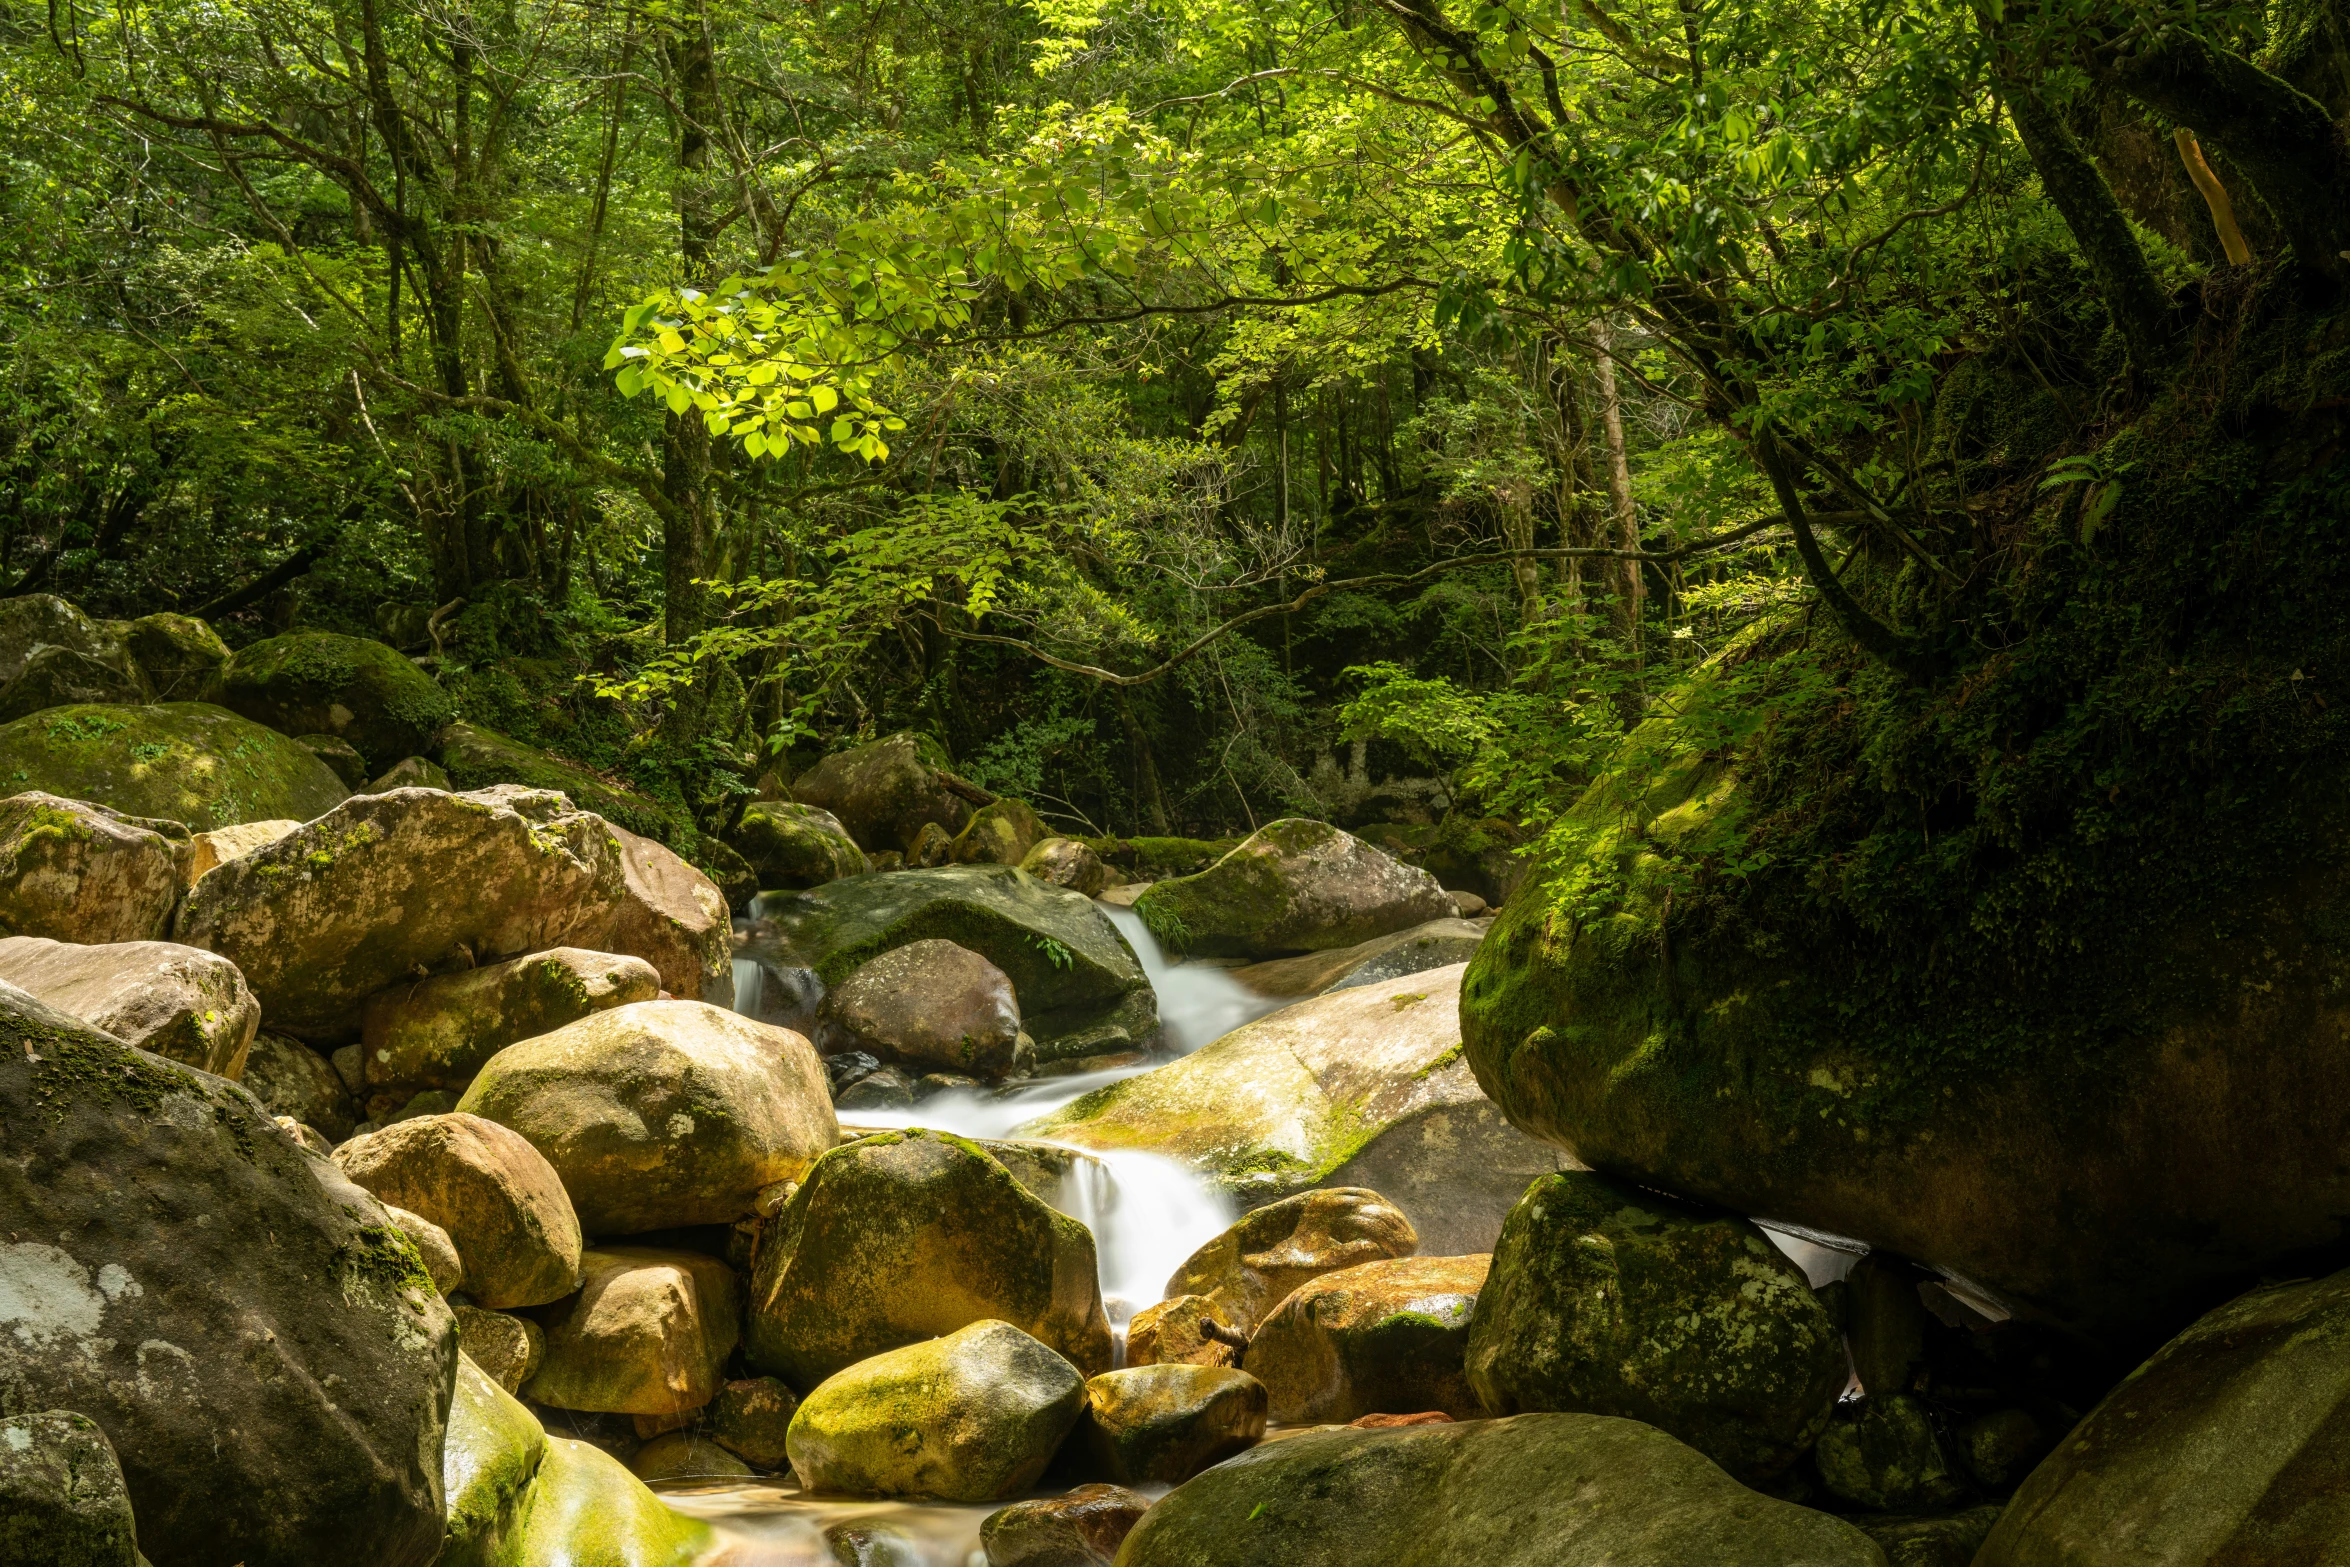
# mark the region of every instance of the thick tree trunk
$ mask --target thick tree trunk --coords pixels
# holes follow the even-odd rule
[[[2005,80],[2000,87],[2013,124],[2042,181],[2043,190],[2066,222],[2133,360],[2145,364],[2154,358],[2167,332],[2169,302],[2105,177],[2028,82]]]

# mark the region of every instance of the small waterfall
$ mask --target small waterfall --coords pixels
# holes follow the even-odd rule
[[[1289,998],[1266,998],[1240,984],[1228,971],[1210,966],[1170,964],[1143,919],[1130,908],[1100,905],[1134,951],[1156,993],[1164,1048],[1175,1054],[1189,1054],[1235,1028],[1288,1004]]]

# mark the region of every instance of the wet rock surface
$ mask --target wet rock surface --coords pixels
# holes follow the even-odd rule
[[[1168,1280],[1167,1296],[1204,1295],[1218,1319],[1247,1333],[1295,1289],[1321,1275],[1369,1262],[1413,1255],[1420,1241],[1409,1220],[1375,1191],[1341,1187],[1304,1193],[1255,1210],[1194,1253]]]
[[[1149,1507],[1150,1498],[1122,1486],[1098,1483],[1077,1487],[1059,1496],[1019,1502],[988,1516],[980,1535],[989,1567],[1110,1567],[1122,1542]]]
[[[1079,1464],[1097,1478],[1128,1485],[1178,1485],[1210,1466],[1254,1445],[1264,1436],[1269,1406],[1267,1390],[1256,1378],[1238,1370],[1186,1364],[1158,1364],[1114,1370],[1087,1380],[1084,1410],[1069,1441]]]

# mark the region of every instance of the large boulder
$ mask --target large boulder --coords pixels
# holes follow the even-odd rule
[[[588,1249],[581,1261],[582,1284],[576,1295],[541,1315],[546,1329],[543,1359],[523,1391],[533,1401],[558,1408],[661,1417],[675,1416],[708,1404],[723,1381],[722,1369],[739,1336],[740,1302],[736,1275],[722,1260],[699,1253],[634,1247]]]
[[[68,705],[138,703],[151,699],[151,690],[136,676],[98,658],[60,647],[44,646],[34,650],[16,677],[0,687],[0,724],[42,711]]]
[[[617,1459],[586,1442],[549,1435],[518,1527],[495,1567],[689,1567],[707,1557],[718,1541],[711,1525],[672,1510]]]
[[[1351,946],[1254,963],[1232,972],[1234,980],[1246,987],[1268,997],[1304,997],[1469,962],[1484,938],[1485,926],[1467,919],[1447,918],[1380,936]]]
[[[55,708],[0,726],[0,790],[34,790],[102,805],[131,816],[176,821],[197,832],[262,819],[308,820],[333,808],[348,792],[328,767],[298,741],[218,707],[196,701],[151,705],[84,705]]]
[[[978,809],[952,840],[947,854],[952,863],[1022,866],[1030,850],[1047,836],[1047,829],[1025,801],[1004,799]]]
[[[972,802],[945,779],[943,759],[929,742],[910,733],[902,733],[828,756],[794,782],[791,792],[799,802],[823,809],[840,821],[865,851],[911,852],[924,826],[935,824],[950,835],[960,830],[972,815]]]
[[[330,734],[349,742],[370,765],[382,766],[423,750],[437,731],[455,716],[452,699],[411,661],[384,643],[322,631],[299,631],[265,640],[236,651],[221,676],[221,705],[288,735]]]
[[[1166,1363],[1112,1370],[1087,1380],[1085,1409],[1071,1440],[1088,1472],[1117,1483],[1178,1485],[1207,1468],[1258,1443],[1264,1436],[1269,1408],[1267,1391],[1262,1382],[1242,1371],[1200,1365]]]
[[[1369,1262],[1409,1256],[1419,1250],[1419,1238],[1407,1217],[1373,1190],[1345,1187],[1307,1192],[1254,1210],[1196,1250],[1171,1276],[1165,1289],[1168,1297],[1204,1296],[1219,1320],[1247,1333],[1295,1289],[1316,1277]]]
[[[787,1438],[791,1464],[804,1490],[984,1503],[1016,1494],[1035,1484],[1078,1419],[1084,1402],[1084,1380],[1065,1358],[1010,1324],[982,1319],[946,1335],[861,1360],[813,1388],[795,1414]]]
[[[861,1049],[916,1070],[944,1070],[988,1080],[1001,1078],[1022,1062],[1025,1054],[1018,1001],[1009,978],[985,957],[949,941],[926,938],[876,956],[826,995],[822,1010],[824,1030],[820,1038],[826,1053]]]
[[[1641,1419],[1684,1441],[1744,1479],[1785,1470],[1820,1435],[1848,1376],[1842,1333],[1798,1267],[1746,1220],[1699,1210],[1580,1171],[1555,1174],[1534,1182],[1503,1228],[1470,1333],[1469,1376],[1481,1399],[1496,1414],[1564,1410]]]
[[[1417,1567],[1430,1563],[1470,1563],[1488,1567],[1885,1567],[1883,1554],[1849,1523],[1748,1490],[1693,1450],[1637,1422],[1590,1415],[1543,1414],[1387,1430],[1328,1430],[1263,1444],[1188,1482],[1146,1513],[1117,1558],[1124,1567]]]
[[[140,941],[85,945],[26,936],[0,938],[0,979],[132,1045],[231,1079],[242,1076],[259,1021],[259,1007],[233,964],[213,953],[168,942]]]
[[[623,1235],[682,1225],[730,1223],[749,1214],[760,1188],[800,1178],[811,1162],[838,1142],[838,1128],[821,1062],[805,1038],[699,1002],[652,1000],[597,1013],[550,1033],[509,1046],[483,1068],[456,1108],[515,1129],[542,1153],[558,1173],[588,1234]]]
[[[0,799],[0,934],[90,944],[148,940],[166,933],[177,897],[184,836],[173,836],[176,824],[121,816],[109,808],[30,791]]]
[[[118,1462],[103,1430],[86,1416],[60,1409],[0,1418],[0,1563],[7,1567],[139,1567],[134,1513]]]
[[[233,654],[207,623],[193,616],[161,611],[130,622],[123,639],[128,651],[148,679],[156,700],[164,702],[218,702],[222,674]]]
[[[761,889],[801,889],[819,886],[846,877],[866,874],[870,867],[866,855],[835,816],[821,808],[790,801],[758,800],[747,805],[729,843],[752,868]]]
[[[759,953],[783,965],[811,968],[827,986],[836,986],[883,952],[925,939],[944,939],[978,953],[1010,977],[1026,1028],[1044,1062],[1146,1047],[1157,1031],[1156,998],[1133,950],[1094,901],[1070,890],[1045,885],[1013,867],[956,866],[842,880],[791,898],[761,900],[766,919],[758,937]]]
[[[1347,1422],[1365,1415],[1440,1411],[1461,1420],[1486,1412],[1463,1371],[1471,1317],[1491,1259],[1479,1256],[1404,1258],[1373,1262],[1314,1278],[1277,1305],[1252,1337],[1242,1365],[1269,1390],[1272,1418],[1283,1423]]]
[[[1265,825],[1204,872],[1155,883],[1134,906],[1164,945],[1197,955],[1271,957],[1286,953],[1347,947],[1382,935],[1454,916],[1454,905],[1435,879],[1327,823],[1291,817]]]
[[[2343,1485],[2344,1453],[2350,1451],[2350,1271],[2327,1278],[2258,1289],[2210,1312],[2166,1345],[2111,1393],[2024,1481],[1976,1558],[1981,1567],[2184,1567],[2221,1563],[2336,1563],[2350,1537],[2350,1488]]]
[[[1040,1340],[1090,1375],[1110,1368],[1112,1341],[1099,1290],[1094,1239],[1083,1225],[1046,1205],[978,1145],[944,1133],[915,1130],[870,1136],[824,1155],[762,1232],[754,1266],[745,1348],[750,1363],[803,1389],[873,1355],[990,1319],[1009,1323]]]
[[[133,1048],[0,984],[0,1135],[8,1151],[0,1173],[0,1410],[72,1409],[95,1420],[113,1440],[149,1556],[186,1567],[306,1567],[337,1560],[421,1567],[433,1560],[442,1535],[441,1445],[457,1350],[453,1321],[409,1244],[372,1199],[290,1139],[234,1084]]]
[[[634,833],[668,843],[681,842],[691,825],[679,812],[613,780],[481,726],[461,721],[447,724],[433,738],[430,761],[423,757],[402,759],[415,762],[419,776],[436,761],[445,778],[434,786],[467,791],[507,784],[562,793],[576,804]]]
[[[618,847],[624,887],[612,923],[602,942],[609,950],[643,957],[659,974],[663,988],[679,1000],[701,1000],[722,1008],[733,1005],[733,927],[727,897],[709,877],[656,840],[634,834],[618,824],[606,827]]]
[[[661,988],[659,974],[644,959],[562,946],[522,957],[420,981],[398,982],[363,1002],[360,1033],[364,1072],[369,1086],[464,1089],[492,1056],[514,1042],[548,1033],[582,1017],[623,1005],[656,999]]]
[[[507,1127],[466,1113],[416,1116],[346,1142],[334,1151],[333,1161],[358,1186],[443,1228],[462,1259],[467,1293],[480,1305],[495,1309],[533,1306],[557,1300],[579,1287],[583,1243],[580,1225],[556,1171],[530,1142]]]
[[[1461,965],[1301,1002],[1243,1026],[1179,1061],[1102,1088],[1020,1128],[1020,1132],[1096,1150],[1133,1149],[1174,1157],[1247,1206],[1260,1206],[1317,1187],[1364,1187],[1378,1191],[1408,1216],[1425,1251],[1461,1255],[1490,1248],[1504,1218],[1530,1181],[1567,1163],[1557,1150],[1519,1134],[1484,1097],[1461,1054],[1458,1006]]]
[[[1655,707],[1554,831],[1541,875],[1508,904],[1472,968],[1463,1011],[1470,1061],[1515,1123],[1631,1180],[1858,1239],[1965,1277],[2013,1309],[2121,1349],[2158,1344],[2227,1282],[2350,1240],[2350,1056],[2340,1048],[2350,1017],[2336,932],[2350,916],[2350,863],[2331,786],[2309,796],[2314,817],[2283,797],[2241,808],[2269,839],[2257,858],[2215,829],[2188,833],[2071,752],[2047,760],[2026,736],[2002,750],[2011,715],[2058,699],[2037,689],[1967,716],[1977,740],[1940,728],[1933,761],[1898,750],[1948,717],[1899,717],[1865,699],[1827,702],[1817,743],[1784,718],[1759,719],[1725,660]],[[1854,770],[1849,759],[1877,746],[1853,726],[1883,723],[1884,768]],[[2165,760],[2140,775],[2208,793]],[[2004,792],[2029,778],[2045,803],[2026,808]],[[1836,746],[1835,760],[1792,754],[1813,743]]]
[[[360,1116],[350,1092],[327,1058],[303,1043],[283,1035],[258,1031],[249,1049],[240,1082],[275,1117],[281,1116],[309,1126],[336,1143],[350,1136]]]
[[[44,593],[0,599],[0,715],[10,720],[57,702],[39,699],[63,684],[101,686],[118,694],[77,700],[144,701],[148,688],[144,677],[120,639],[67,601]]]
[[[501,1567],[525,1516],[531,1488],[547,1452],[547,1437],[538,1419],[467,1354],[460,1354],[442,1458],[448,1539],[435,1567]]]

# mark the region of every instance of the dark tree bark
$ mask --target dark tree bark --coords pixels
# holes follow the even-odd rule
[[[2029,83],[2009,78],[2000,85],[2011,119],[2051,201],[2066,222],[2134,362],[2151,363],[2168,335],[2171,306],[2104,175]]]

